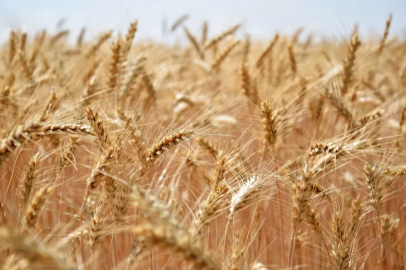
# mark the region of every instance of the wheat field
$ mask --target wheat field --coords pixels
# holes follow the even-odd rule
[[[69,31],[28,33],[14,29],[0,47],[0,173],[0,265],[5,269],[223,269],[237,270],[292,269],[406,269],[406,256],[405,143],[406,101],[406,37],[389,35],[392,16],[383,25],[380,40],[360,36],[357,25],[344,39],[315,41],[312,35],[305,36],[301,27],[292,35],[279,33],[267,40],[253,40],[249,35],[239,39],[240,23],[223,30],[204,22],[199,33],[187,29],[187,15],[173,23],[171,34],[181,37],[186,42],[172,45],[137,40],[138,21],[133,21],[124,35],[113,30],[102,32],[95,38],[87,40],[84,29],[73,43]]]

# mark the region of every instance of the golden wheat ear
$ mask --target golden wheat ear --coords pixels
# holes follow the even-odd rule
[[[180,17],[173,23],[171,27],[171,31],[173,32],[181,25],[190,17],[188,16],[190,15],[186,14]]]
[[[167,151],[168,151],[170,147],[174,146],[184,141],[188,140],[192,137],[193,133],[191,130],[181,130],[179,131],[174,133],[166,136],[162,139],[151,146],[145,159],[148,164],[152,164]]]
[[[138,29],[138,20],[135,20],[130,23],[130,26],[127,33],[125,37],[125,41],[124,46],[122,51],[122,55],[123,59],[127,59],[129,52],[130,52],[133,40]]]
[[[9,46],[8,61],[8,65],[11,67],[13,61],[16,53],[16,34],[13,30],[10,32],[9,41]]]
[[[344,101],[332,93],[331,91],[327,90],[324,93],[326,98],[328,99],[333,106],[337,109],[338,113],[344,117],[347,121],[348,123],[352,123],[353,121],[353,115],[344,102]]]
[[[0,226],[5,226],[7,223],[6,210],[3,204],[0,201]]]
[[[107,149],[111,144],[108,134],[107,130],[105,129],[103,121],[97,112],[95,112],[90,108],[86,108],[86,115],[89,122],[93,130],[97,136],[98,141],[101,149]]]
[[[249,73],[248,68],[246,64],[242,64],[239,70],[241,88],[242,92],[252,104],[259,106],[260,104],[260,99],[258,94],[257,87],[255,80],[253,79]]]
[[[112,31],[108,31],[100,35],[97,40],[91,48],[90,46],[90,48],[86,54],[85,53],[86,58],[90,58],[93,57],[103,44],[111,37],[112,33]]]
[[[296,76],[297,72],[297,63],[293,48],[293,43],[289,43],[287,47],[288,51],[290,67],[292,74],[293,79]]]
[[[121,69],[120,66],[123,59],[122,56],[122,45],[120,40],[116,40],[111,46],[111,59],[109,65],[109,74],[108,78],[107,83],[106,83],[110,91],[114,91],[119,82],[121,73]]]
[[[74,166],[74,159],[75,161],[74,155],[77,149],[80,144],[80,142],[79,138],[75,136],[71,136],[69,139],[69,143],[66,149],[63,151],[62,152],[60,156],[60,170],[62,170],[70,164],[73,164]]]
[[[95,210],[94,214],[91,218],[89,228],[89,246],[93,249],[95,248],[102,238],[103,237],[102,232],[103,226],[104,224],[102,215],[103,213],[103,205],[99,205]]]
[[[183,29],[189,41],[192,45],[196,52],[202,60],[204,57],[200,47],[200,45],[193,34],[187,29],[189,28],[184,27]]]
[[[174,254],[178,255],[191,265],[193,266],[193,269],[197,269],[218,270],[222,269],[219,263],[215,261],[212,255],[201,248],[200,244],[195,241],[184,231],[171,231],[161,225],[157,227],[149,225],[142,225],[144,226],[139,226],[134,229],[135,234],[142,235],[143,242],[149,249],[156,247],[164,251],[168,251]]]
[[[22,144],[27,141],[27,138],[36,131],[40,130],[41,126],[39,124],[32,122],[28,122],[19,126],[14,130],[11,131],[6,137],[1,140],[0,145],[0,167],[4,163],[13,152]]]
[[[218,69],[223,61],[224,61],[227,56],[240,42],[239,40],[236,40],[226,47],[218,56],[213,63],[210,68],[211,71]]]
[[[151,249],[155,247],[161,250],[170,252],[179,256],[192,265],[194,269],[221,269],[220,265],[213,257],[211,253],[202,248],[201,242],[192,237],[192,236],[182,223],[179,223],[168,210],[166,206],[154,196],[150,194],[138,185],[133,185],[131,196],[131,201],[137,205],[145,214],[146,219],[149,221],[135,227],[133,231],[137,234],[145,247]]]
[[[127,260],[127,264],[125,270],[129,270],[134,269],[138,266],[140,259],[141,259],[144,252],[145,246],[143,242],[143,241],[138,240],[137,242],[136,240],[131,250]]]
[[[201,41],[200,44],[203,45],[206,43],[208,35],[209,28],[208,23],[206,20],[203,24],[202,29]]]
[[[277,127],[276,129],[277,116],[273,110],[269,102],[265,101],[261,103],[261,104],[262,126],[265,134],[264,135],[265,139],[269,145],[273,147],[275,145],[277,138]]]
[[[225,198],[229,190],[228,186],[227,186],[225,181],[226,165],[227,159],[221,150],[217,157],[216,167],[214,173],[213,178],[210,182],[211,186],[211,190],[199,208],[197,214],[193,220],[192,235],[196,236],[201,234],[204,227],[209,225],[213,218],[216,217],[228,201]]]
[[[342,96],[344,96],[347,92],[351,82],[352,82],[353,76],[353,71],[355,63],[356,57],[356,53],[360,46],[361,46],[361,42],[358,37],[358,35],[356,32],[352,35],[349,45],[348,43],[347,56],[343,63],[343,73],[342,82],[340,90]]]
[[[35,193],[32,200],[28,206],[27,210],[25,213],[24,221],[24,225],[23,230],[27,230],[34,227],[38,220],[40,214],[50,194],[54,189],[51,187],[43,187]]]
[[[215,46],[222,40],[226,37],[233,34],[235,32],[240,28],[241,24],[236,24],[238,25],[235,25],[226,30],[217,36],[208,41],[204,47],[204,50],[208,50],[210,48]]]
[[[379,47],[377,50],[377,54],[380,55],[381,55],[386,43],[387,37],[388,37],[391,24],[392,20],[392,14],[390,14],[386,22],[386,24],[383,36],[382,36]]]
[[[49,46],[52,47],[60,40],[69,35],[69,30],[61,30],[52,37],[49,42]]]
[[[334,242],[332,249],[331,254],[334,260],[334,265],[340,269],[346,269],[350,268],[350,260],[351,258],[349,252],[350,252],[350,248],[345,240],[345,236],[344,225],[342,217],[342,213],[337,211],[334,215],[332,225],[332,227]]]
[[[87,28],[83,27],[80,32],[77,38],[76,45],[79,49],[82,46],[86,31],[86,29]]]
[[[124,98],[134,85],[134,84],[139,76],[143,74],[144,70],[144,66],[146,59],[146,58],[142,53],[136,60],[134,63],[130,62],[130,65],[127,72],[124,76],[122,84],[119,91],[120,91],[120,96]]]
[[[9,248],[15,255],[20,256],[23,260],[20,259],[20,266],[23,266],[23,268],[40,269],[46,269],[67,270],[74,269],[73,264],[58,254],[50,247],[44,245],[26,236],[20,234],[14,230],[7,228],[2,227],[0,230],[0,238],[4,246]]]
[[[271,52],[277,42],[279,38],[279,34],[276,34],[274,38],[268,45],[260,55],[256,62],[257,69],[258,68],[260,68],[263,64],[263,63],[266,58]]]
[[[30,197],[32,189],[35,183],[37,176],[37,172],[40,160],[40,153],[36,153],[30,160],[23,174],[23,176],[20,180],[19,192],[21,209],[23,209],[28,201]]]

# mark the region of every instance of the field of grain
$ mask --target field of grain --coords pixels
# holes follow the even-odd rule
[[[205,269],[255,270],[274,269],[406,269],[406,202],[405,198],[406,152],[406,37],[390,36],[390,17],[383,23],[381,38],[376,40],[360,36],[357,26],[342,40],[316,40],[303,34],[300,28],[292,35],[278,34],[268,40],[254,40],[242,35],[239,23],[223,30],[204,22],[199,33],[188,30],[186,16],[173,23],[171,34],[181,37],[185,42],[173,45],[137,40],[137,21],[133,21],[123,36],[114,31],[101,32],[95,39],[86,39],[85,28],[73,43],[68,31],[29,33],[13,30],[0,47],[0,266],[4,269]]]

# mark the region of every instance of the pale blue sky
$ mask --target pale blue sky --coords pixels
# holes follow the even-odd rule
[[[244,26],[243,31],[248,31],[255,37],[271,37],[276,31],[283,32],[292,32],[300,26],[305,27],[306,31],[338,37],[342,37],[350,32],[354,23],[359,21],[361,34],[381,33],[389,13],[393,13],[393,22],[390,33],[405,33],[406,27],[406,0],[381,1],[375,0],[255,0],[248,1],[236,0],[142,0],[13,0],[0,0],[0,37],[3,41],[8,35],[11,28],[19,28],[24,31],[33,32],[47,27],[49,31],[55,31],[57,22],[62,18],[67,18],[64,27],[72,30],[72,34],[76,35],[82,26],[86,26],[88,37],[102,30],[111,29],[125,31],[130,21],[134,19],[139,19],[139,27],[138,38],[151,37],[160,40],[171,40],[171,37],[162,38],[162,19],[166,18],[169,25],[177,18],[186,13],[191,15],[186,25],[193,30],[197,30],[203,21],[207,19],[211,27],[211,34],[215,34],[234,23],[243,22]]]

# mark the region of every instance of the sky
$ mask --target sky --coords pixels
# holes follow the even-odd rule
[[[182,15],[187,14],[191,17],[184,24],[193,31],[198,31],[205,20],[209,21],[209,35],[217,34],[226,28],[236,23],[243,23],[242,32],[249,32],[253,38],[270,38],[277,32],[291,33],[300,27],[304,27],[306,33],[313,33],[319,36],[325,36],[340,38],[348,35],[356,22],[360,25],[360,31],[362,35],[381,35],[385,26],[385,22],[389,14],[394,14],[390,33],[406,35],[406,0],[278,0],[202,0],[198,1],[192,0],[0,0],[0,41],[5,41],[11,29],[17,28],[30,33],[41,30],[45,28],[51,32],[57,31],[57,24],[61,19],[65,19],[61,29],[69,28],[72,36],[78,34],[81,28],[85,25],[87,38],[92,37],[99,32],[111,29],[122,32],[126,31],[130,22],[135,19],[139,19],[139,30],[136,37],[140,39],[150,38],[163,42],[172,40],[181,33],[163,34],[165,21],[168,29],[174,21]]]

